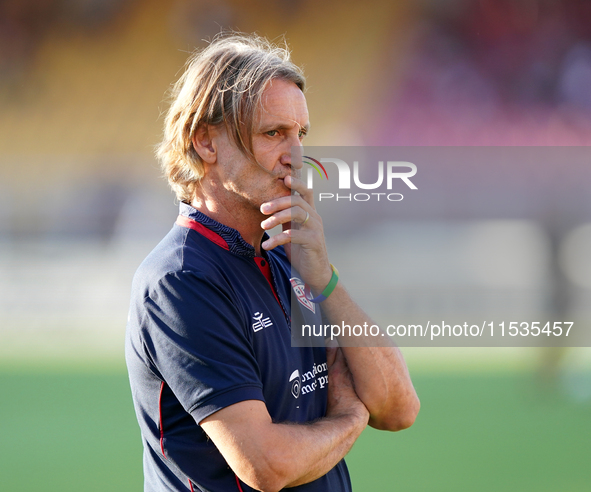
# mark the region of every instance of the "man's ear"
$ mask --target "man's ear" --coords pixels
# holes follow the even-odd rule
[[[195,150],[200,157],[204,164],[214,164],[217,159],[216,147],[213,142],[209,125],[200,125],[194,133],[192,139],[192,144]]]

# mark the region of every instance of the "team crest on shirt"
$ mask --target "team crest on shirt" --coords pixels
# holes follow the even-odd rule
[[[299,302],[304,306],[314,313],[315,313],[315,304],[307,297],[306,292],[306,286],[304,282],[300,279],[296,277],[289,279],[293,289]]]

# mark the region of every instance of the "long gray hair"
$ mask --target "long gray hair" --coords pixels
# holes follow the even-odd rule
[[[224,124],[229,135],[242,153],[254,160],[252,148],[252,135],[256,111],[267,83],[273,79],[281,79],[295,83],[303,92],[305,88],[305,79],[301,70],[290,61],[290,53],[287,47],[280,47],[259,36],[238,34],[222,35],[214,39],[207,47],[192,54],[181,77],[172,88],[172,102],[165,120],[164,137],[157,149],[157,156],[161,162],[164,173],[180,201],[190,202],[196,186],[204,174],[203,164],[192,143],[193,135],[201,125],[215,125]]]

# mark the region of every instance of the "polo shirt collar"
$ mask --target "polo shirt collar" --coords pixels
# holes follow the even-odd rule
[[[227,243],[229,251],[238,255],[250,257],[255,257],[255,248],[244,240],[238,231],[220,223],[209,217],[185,202],[181,202],[179,211],[180,215],[188,218],[199,223],[222,238]],[[265,233],[263,241],[269,236]]]

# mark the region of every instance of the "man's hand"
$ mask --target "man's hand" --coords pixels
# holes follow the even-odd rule
[[[322,220],[314,205],[313,190],[308,189],[302,181],[292,176],[285,176],[284,184],[298,194],[278,198],[261,205],[261,213],[272,216],[260,223],[263,229],[269,230],[281,224],[283,228],[282,232],[270,238],[261,245],[266,250],[270,250],[280,245],[284,245],[288,258],[293,266],[300,274],[304,282],[310,286],[315,294],[322,292],[331,279],[332,273],[325,244]]]
[[[352,414],[357,416],[367,424],[369,417],[369,412],[363,403],[359,398],[355,391],[353,380],[341,348],[327,347],[328,383],[328,396],[327,417],[338,416],[348,414]]]

